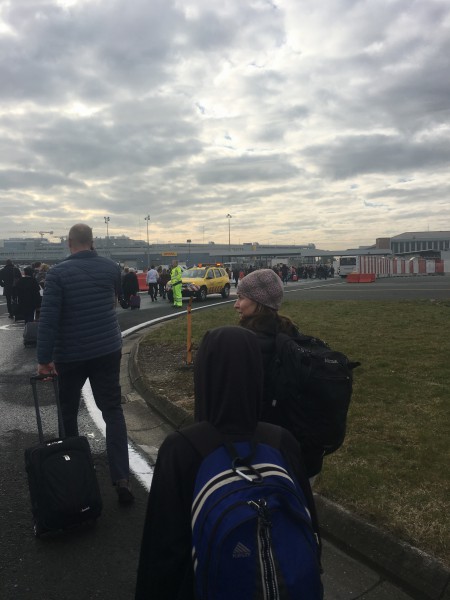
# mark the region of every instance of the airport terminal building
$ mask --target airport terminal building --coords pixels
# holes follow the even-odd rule
[[[109,257],[122,265],[144,270],[149,266],[170,265],[174,258],[182,264],[189,265],[221,262],[230,266],[239,265],[252,265],[256,267],[269,267],[279,263],[294,264],[310,264],[319,261],[332,263],[334,257],[356,255],[417,256],[441,258],[450,263],[450,231],[406,232],[390,238],[377,238],[375,245],[349,249],[318,249],[313,242],[300,245],[272,245],[255,242],[239,244],[196,243],[189,240],[185,243],[148,244],[144,241],[132,239],[126,236],[111,236],[95,239],[95,246],[99,254]],[[38,238],[12,238],[0,240],[0,265],[4,263],[8,258],[17,264],[25,265],[37,261],[54,264],[64,259],[68,253],[66,241],[62,238],[57,242],[52,242],[42,236]]]

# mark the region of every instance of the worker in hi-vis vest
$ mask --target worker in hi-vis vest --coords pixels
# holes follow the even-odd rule
[[[172,260],[171,280],[170,278],[172,288],[173,296],[173,305],[176,307],[182,307],[182,271],[178,264],[178,260]]]

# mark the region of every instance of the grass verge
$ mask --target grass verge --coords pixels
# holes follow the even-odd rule
[[[315,486],[315,490],[436,557],[450,567],[450,453],[449,449],[450,431],[449,393],[450,387],[450,338],[449,334],[450,302],[420,301],[377,302],[285,301],[281,312],[291,317],[304,332],[322,338],[332,347],[345,353],[353,360],[359,360],[363,365],[354,371],[354,392],[348,420],[348,431],[344,447],[326,459],[322,473]],[[206,330],[225,324],[237,324],[237,316],[231,305],[204,311],[192,311],[194,351]],[[178,349],[185,346],[186,329],[177,321],[151,332],[142,343],[154,345],[161,341]],[[191,373],[185,385],[191,385]]]

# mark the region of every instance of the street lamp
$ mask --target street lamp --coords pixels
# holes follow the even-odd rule
[[[231,263],[231,244],[230,225],[232,216],[231,214],[227,214],[226,217],[228,220],[228,236],[229,254],[229,260],[230,262]],[[230,266],[232,265],[230,264]]]
[[[187,239],[188,247],[188,267],[190,263],[190,249],[191,239]]]
[[[149,214],[143,219],[146,220],[147,241],[147,268],[148,270],[150,265],[149,260],[149,226],[150,216]]]
[[[106,254],[109,258],[109,226],[110,218],[109,216],[105,216],[104,219],[106,226]]]

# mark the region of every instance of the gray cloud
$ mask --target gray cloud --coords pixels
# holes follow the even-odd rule
[[[397,173],[426,169],[432,166],[437,169],[441,169],[447,166],[450,160],[450,141],[439,136],[423,141],[409,139],[405,137],[382,135],[369,135],[347,136],[343,138],[339,138],[330,144],[305,148],[303,152],[305,156],[314,159],[314,163],[321,169],[323,175],[335,179],[342,179],[351,178],[361,174],[378,173]]]
[[[223,159],[205,164],[197,173],[197,179],[201,185],[229,184],[278,180],[294,177],[298,173],[298,169],[283,158],[279,156],[259,157],[241,157],[234,159]]]

